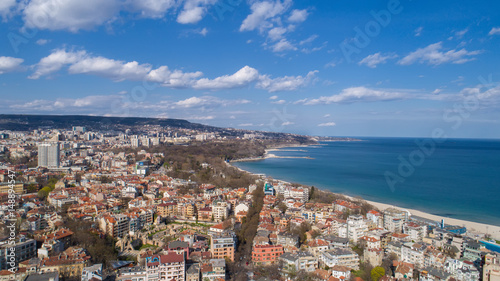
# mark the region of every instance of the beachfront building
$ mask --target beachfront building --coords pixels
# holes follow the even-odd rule
[[[403,225],[403,232],[404,234],[408,234],[410,239],[413,241],[422,241],[425,236],[426,238],[427,234],[427,226],[425,225],[421,225],[414,222],[405,222]]]
[[[409,220],[408,219],[408,212],[394,208],[388,208],[383,211],[384,219],[383,218],[384,223],[384,228],[392,232],[402,232],[404,223]]]

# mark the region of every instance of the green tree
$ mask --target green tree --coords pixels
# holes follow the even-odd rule
[[[371,277],[373,281],[377,281],[382,277],[385,275],[385,269],[383,267],[377,266],[371,270]]]

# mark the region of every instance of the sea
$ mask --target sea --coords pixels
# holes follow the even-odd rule
[[[302,147],[288,147],[269,152],[277,157],[258,161],[236,162],[231,164],[247,171],[272,177],[276,179],[312,186],[325,190],[410,209],[414,209],[441,216],[500,226],[500,140],[470,139],[446,139],[384,138],[366,138],[355,141],[344,141],[322,142],[317,145]]]

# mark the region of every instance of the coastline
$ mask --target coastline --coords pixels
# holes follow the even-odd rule
[[[481,240],[484,236],[484,234],[488,234],[492,239],[500,240],[500,226],[492,225],[470,221],[446,217],[424,212],[417,209],[410,209],[391,204],[383,203],[362,199],[363,200],[380,210],[392,207],[407,211],[412,215],[417,216],[439,222],[444,221],[446,225],[466,226],[467,232],[469,236],[474,237]],[[261,157],[249,159],[241,159],[230,162],[237,162],[258,161],[270,158],[288,158],[286,157],[281,157],[268,153],[271,151],[275,151],[281,148],[289,148],[315,146],[313,145],[298,145],[294,146],[286,145],[284,146],[274,147],[265,150],[265,154]],[[243,172],[251,174],[260,177],[264,174],[256,174],[242,169],[227,163],[229,165]],[[351,196],[340,193],[336,193],[329,190],[321,189],[322,191],[342,195],[352,200],[356,200]],[[290,184],[292,183],[282,180],[276,180],[285,183]],[[294,158],[308,158],[306,157],[291,157]],[[265,175],[267,177],[271,176]]]

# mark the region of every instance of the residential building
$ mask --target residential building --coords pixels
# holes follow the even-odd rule
[[[257,264],[268,264],[273,263],[278,260],[278,259],[283,253],[283,246],[279,245],[257,245],[253,247],[252,256],[252,261]]]
[[[355,243],[357,243],[360,238],[365,235],[368,230],[368,226],[364,220],[363,216],[359,215],[352,215],[348,217],[347,222],[347,238]]]
[[[102,280],[102,264],[95,264],[93,265],[88,267],[84,267],[82,271],[81,281],[93,281]]]
[[[222,259],[227,258],[231,261],[234,261],[234,256],[236,245],[236,238],[232,235],[212,235],[211,237],[210,250],[214,259]]]
[[[181,281],[185,281],[185,260],[183,254],[179,254],[172,252],[170,252],[164,255],[156,255],[146,258],[146,273],[148,281],[172,280]]]
[[[305,251],[301,251],[294,254],[287,252],[280,256],[279,260],[283,262],[283,272],[288,273],[292,271],[298,272],[302,270],[307,272],[311,272],[315,271],[318,266],[318,259],[310,253]]]
[[[384,228],[392,232],[402,232],[403,225],[407,220],[408,222],[408,212],[394,208],[388,208],[383,211],[384,218],[383,219],[383,224]]]
[[[137,266],[133,267],[127,267],[120,269],[119,270],[116,277],[116,281],[148,281],[147,276],[146,270],[144,266]]]
[[[54,142],[50,143],[42,143],[38,144],[38,167],[54,168],[58,168],[60,165],[60,152],[59,143],[57,142]]]
[[[322,252],[319,258],[320,263],[327,266],[332,267],[336,265],[346,266],[352,269],[359,270],[359,258],[358,254],[353,251],[349,249],[341,248],[335,248],[333,249]]]
[[[0,242],[0,270],[10,269],[9,263],[14,256],[16,267],[19,262],[27,260],[37,256],[36,241],[33,239],[27,239],[24,235],[20,235],[15,241],[15,245],[9,244],[10,240],[6,239]]]

